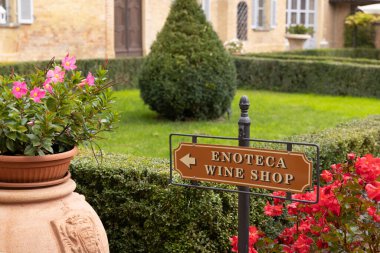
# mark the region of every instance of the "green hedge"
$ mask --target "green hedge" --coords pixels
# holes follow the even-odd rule
[[[343,63],[287,60],[258,58],[250,57],[236,57],[235,62],[237,67],[238,79],[238,87],[242,88],[260,89],[287,92],[308,93],[357,96],[374,97],[380,98],[379,79],[380,81],[380,66],[372,65],[344,64]]]
[[[380,60],[374,59],[359,58],[355,58],[336,56],[323,55],[319,56],[318,55],[298,54],[292,54],[284,52],[282,53],[259,53],[243,55],[243,57],[254,57],[261,58],[276,59],[289,60],[310,61],[329,62],[344,63],[359,64],[380,65]]]
[[[289,140],[300,142],[317,143],[320,147],[321,153],[320,157],[321,165],[324,169],[328,169],[330,165],[341,162],[346,160],[346,156],[348,153],[353,152],[360,156],[370,153],[376,156],[380,156],[380,115],[374,115],[364,119],[351,121],[326,130],[318,133],[295,136],[290,138]]]
[[[358,58],[369,59],[380,60],[380,49],[366,48],[343,48],[341,49],[312,49],[308,50],[290,51],[282,52],[283,54],[292,55],[318,56],[336,57],[353,58]]]
[[[85,195],[87,200],[98,213],[106,229],[110,245],[111,252],[150,252],[154,253],[165,252],[229,252],[229,237],[236,234],[237,220],[237,194],[218,191],[216,192],[168,185],[169,173],[169,164],[165,159],[138,158],[126,155],[114,154],[108,154],[104,156],[104,161],[99,167],[91,154],[78,156],[71,167],[72,175],[77,184],[76,191]],[[277,223],[270,217],[264,217],[262,212],[266,199],[252,197],[251,206],[251,223],[256,224],[269,234],[273,234],[280,230],[282,225]]]
[[[140,69],[143,62],[144,58],[119,58],[117,59],[111,59],[107,60],[107,64],[109,72],[109,78],[115,82],[113,86],[115,90],[130,88],[138,88],[137,80]],[[19,74],[26,74],[34,71],[36,68],[43,69],[47,66],[49,61],[40,61],[36,62],[10,63],[4,64],[0,64],[0,75],[7,75],[13,72]],[[102,59],[91,59],[87,60],[78,60],[76,64],[78,67],[78,69],[85,73],[89,71],[95,72],[99,64],[106,64],[106,60]],[[56,60],[56,64],[60,64],[60,60]]]
[[[92,205],[99,215],[107,231],[111,252],[229,252],[228,239],[231,235],[236,234],[237,218],[237,195],[232,193],[193,189],[168,185],[169,171],[168,161],[163,159],[138,158],[126,155],[114,154],[108,154],[104,156],[104,161],[99,167],[91,154],[83,154],[75,159],[71,168],[72,175],[77,183],[77,191],[85,195],[88,202]],[[353,152],[360,155],[368,153],[380,155],[380,114],[361,120],[356,120],[316,134],[296,136],[290,139],[294,141],[310,142],[319,144],[321,148],[321,159],[323,168],[327,168],[332,164],[346,160],[346,153]],[[277,220],[264,216],[262,210],[267,199],[251,196],[251,223],[256,225],[270,235],[274,235],[282,228],[281,219]],[[224,185],[228,188],[233,187]]]
[[[380,59],[380,50],[374,49],[340,49],[334,50],[328,49],[320,49],[316,50],[308,50],[268,54],[254,54],[256,57],[249,56],[235,57],[235,63],[238,75],[238,87],[245,88],[269,90],[287,92],[309,93],[374,97],[380,98],[380,68],[378,59]],[[144,59],[142,58],[126,58],[122,59],[109,59],[110,78],[116,80],[115,89],[138,88],[137,78]],[[40,68],[46,66],[47,62],[30,62],[4,65],[0,65],[0,74],[10,74],[13,67],[16,73],[26,73],[34,70],[35,65]],[[99,64],[103,64],[105,60],[78,60],[78,67],[85,72],[89,70],[93,70]]]

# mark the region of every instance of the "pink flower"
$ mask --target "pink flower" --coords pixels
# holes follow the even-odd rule
[[[94,84],[95,79],[91,72],[89,72],[86,78],[86,81],[89,86],[93,86]]]
[[[47,78],[43,84],[44,89],[50,93],[53,93],[53,89],[50,83],[51,83],[51,79],[49,77],[48,80]]]
[[[63,60],[62,58],[62,67],[66,70],[73,70],[77,68],[76,64],[75,66],[76,61],[75,56],[71,57],[70,58],[68,53]]]
[[[323,170],[322,174],[321,172],[321,176],[325,181],[326,182],[331,182],[333,179],[332,173],[327,170]]]
[[[13,84],[12,93],[15,97],[19,99],[20,98],[26,94],[28,90],[27,87],[26,83],[24,82],[15,81]]]
[[[59,66],[56,66],[54,70],[49,70],[47,73],[46,77],[51,80],[51,82],[55,83],[59,82],[63,82],[65,73]]]
[[[375,181],[371,183],[366,185],[365,189],[367,193],[368,197],[369,198],[374,200],[375,201],[379,202],[380,200],[380,182],[376,181]]]
[[[45,92],[46,94],[45,90],[43,90],[39,88],[35,87],[37,88],[35,88],[30,92],[30,96],[33,101],[34,99],[34,102],[38,103],[42,100],[41,99],[45,97]]]
[[[84,78],[81,82],[81,83],[78,84],[78,87],[82,88],[83,87],[87,84],[87,85],[92,86],[94,85],[95,79],[91,72],[89,72],[85,80]]]
[[[270,204],[268,201],[266,205],[264,208],[264,213],[269,216],[280,216],[282,214],[282,210],[283,206],[281,205],[270,205]]]

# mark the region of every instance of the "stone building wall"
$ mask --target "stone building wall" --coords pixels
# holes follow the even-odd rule
[[[54,56],[59,59],[63,57],[67,52],[80,58],[114,58],[113,9],[113,1],[105,0],[94,0],[90,2],[85,0],[58,0],[54,1],[46,0],[36,0],[34,3],[34,20],[32,24],[17,24],[0,26],[0,62],[47,60]]]

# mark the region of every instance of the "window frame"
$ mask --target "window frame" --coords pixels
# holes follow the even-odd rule
[[[211,20],[211,13],[210,8],[211,10],[211,5],[210,0],[202,0],[202,10],[203,10],[206,17],[206,20],[209,21]]]
[[[32,24],[34,21],[34,11],[33,4],[34,4],[33,0],[17,0],[17,9],[18,23],[21,24]],[[21,9],[26,7],[24,6],[23,5],[23,1],[29,1],[29,6],[30,6],[29,10],[26,10],[29,12],[30,18],[24,18],[22,17],[23,9]]]

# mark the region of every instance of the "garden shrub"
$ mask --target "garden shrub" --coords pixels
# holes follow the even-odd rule
[[[376,253],[380,252],[380,211],[378,207],[380,203],[380,158],[374,158],[370,153],[363,157],[357,157],[351,152],[347,157],[347,162],[331,165],[331,170],[324,170],[321,177],[325,183],[319,190],[320,199],[316,204],[288,203],[278,199],[273,199],[273,205],[268,202],[264,209],[266,214],[273,217],[287,213],[288,218],[292,225],[286,229],[274,240],[262,234],[253,225],[250,229],[249,252],[255,253],[260,252],[295,252],[299,253],[318,252],[361,252]],[[301,194],[293,194],[294,198],[312,201],[316,199],[317,189],[313,191]],[[237,252],[238,237],[234,236],[230,239],[232,246],[232,251]],[[276,192],[275,196],[285,196],[286,192]]]
[[[380,51],[379,49],[371,48],[342,48],[338,49],[314,49],[304,50],[288,51],[282,52],[279,54],[286,55],[298,55],[309,56],[330,57],[334,58],[336,57],[341,58],[339,57],[346,58],[356,58],[354,59],[360,58],[380,60]],[[274,54],[278,54],[280,53],[276,53]]]
[[[362,96],[367,97],[380,97],[379,81],[380,79],[380,66],[373,65],[346,64],[335,62],[319,62],[303,60],[291,60],[271,59],[247,57],[235,57],[235,63],[237,68],[238,80],[238,87],[286,92],[308,93],[338,95]]]
[[[109,70],[108,74],[109,78],[114,81],[113,90],[119,90],[129,88],[137,88],[137,81],[138,73],[141,67],[144,58],[122,58],[118,59],[111,59],[107,60],[101,59],[77,60],[76,64],[83,73],[87,73],[89,71],[95,72],[100,64],[107,64]],[[8,74],[15,73],[25,75],[30,73],[34,73],[36,68],[45,69],[48,65],[48,61],[37,61],[35,62],[27,62],[7,64],[0,64],[0,73],[4,74]]]
[[[371,48],[375,47],[374,41],[375,35],[375,29],[373,25],[378,19],[374,15],[361,12],[357,12],[354,14],[349,16],[345,19],[344,40],[344,47],[354,47]]]
[[[75,159],[71,168],[72,175],[77,184],[76,191],[85,195],[87,200],[97,212],[101,219],[106,230],[110,246],[110,252],[142,252],[146,253],[175,252],[228,252],[228,236],[232,231],[236,231],[237,217],[237,194],[218,191],[211,191],[168,185],[169,167],[168,161],[163,159],[141,158],[118,154],[108,154],[103,157],[104,161],[99,167],[91,154],[82,154]],[[259,212],[264,206],[266,202],[261,198],[251,200],[251,221],[269,229],[264,230],[270,234],[278,233],[282,227],[269,218]],[[177,177],[176,182],[181,182]],[[224,185],[223,187],[234,187]]]
[[[230,107],[236,88],[236,71],[232,59],[223,47],[222,43],[212,28],[211,24],[207,22],[204,14],[196,0],[176,0],[172,5],[169,15],[163,28],[158,35],[156,40],[151,47],[151,51],[145,60],[139,78],[139,84],[141,91],[141,97],[150,108],[166,118],[183,120],[188,118],[197,119],[213,119],[222,116]]]
[[[103,157],[103,161],[99,167],[91,154],[85,153],[75,159],[71,168],[72,175],[77,184],[77,191],[85,195],[87,200],[94,208],[99,215],[106,229],[110,245],[111,252],[228,252],[228,237],[236,232],[237,227],[237,194],[217,191],[200,190],[168,185],[169,171],[169,162],[164,159],[140,158],[118,154],[107,154]],[[359,155],[370,153],[380,156],[380,116],[372,116],[365,119],[352,121],[316,134],[295,136],[289,139],[293,141],[310,142],[319,144],[321,148],[321,160],[324,168],[331,164],[344,160],[346,153],[353,152]],[[281,224],[283,217],[274,219],[264,215],[262,211],[266,202],[265,198],[251,196],[250,223],[256,225],[268,235],[272,236],[278,234],[286,223]],[[234,186],[223,185],[218,187],[234,188]],[[176,177],[176,182],[183,182]]]
[[[351,58],[342,56],[337,56],[321,55],[320,56],[311,54],[292,54],[283,52],[285,53],[255,53],[244,55],[242,56],[247,57],[252,57],[272,59],[288,60],[305,61],[311,61],[326,62],[344,64],[359,64],[380,65],[380,61],[377,59],[355,58]],[[294,52],[293,50],[288,52]],[[308,50],[303,50],[306,51]]]
[[[327,169],[329,165],[344,161],[347,153],[354,152],[360,156],[370,153],[376,156],[380,156],[380,115],[375,115],[359,120],[355,120],[345,123],[339,125],[334,128],[324,130],[318,133],[300,135],[289,138],[290,140],[300,142],[315,143],[320,146],[321,153],[320,158],[322,167]]]

